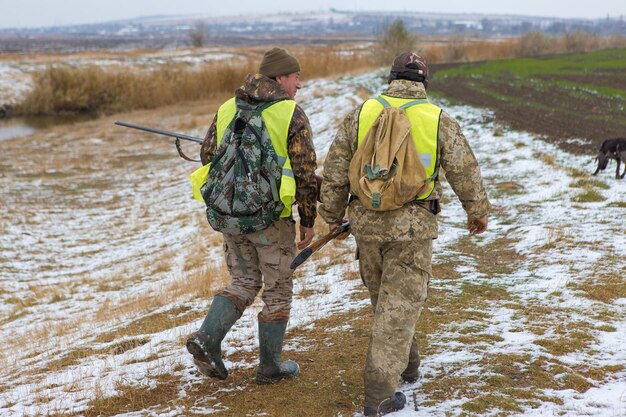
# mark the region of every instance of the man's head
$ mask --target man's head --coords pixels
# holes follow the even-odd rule
[[[265,53],[259,68],[259,73],[275,80],[287,93],[291,99],[295,98],[297,90],[301,88],[300,75],[300,65],[296,58],[289,54],[286,50],[279,48],[273,48]]]
[[[428,67],[424,58],[421,56],[413,52],[403,52],[395,58],[390,71],[389,82],[398,79],[403,79],[412,81],[421,82],[427,87],[428,81]]]

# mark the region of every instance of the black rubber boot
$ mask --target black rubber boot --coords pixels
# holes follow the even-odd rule
[[[259,321],[259,334],[260,364],[256,372],[256,382],[259,384],[273,384],[285,378],[293,378],[299,374],[299,365],[295,362],[290,360],[284,361],[281,360],[281,354],[283,345],[283,341],[287,323],[265,323]]]
[[[203,323],[198,331],[193,333],[187,340],[186,345],[188,351],[193,355],[195,365],[202,374],[206,376],[223,380],[227,378],[228,372],[223,362],[221,354],[221,342],[227,333],[237,320],[241,317],[241,313],[229,299],[221,296],[215,296],[208,313]]]
[[[404,394],[400,392],[396,392],[393,396],[381,402],[378,407],[371,407],[365,406],[364,411],[364,415],[367,417],[374,417],[382,416],[386,414],[400,410],[404,408],[406,404],[406,398]]]
[[[404,382],[409,383],[413,383],[417,381],[420,375],[419,369],[420,363],[420,357],[417,342],[415,338],[413,338],[409,354],[409,360],[406,369],[402,372],[401,377]]]

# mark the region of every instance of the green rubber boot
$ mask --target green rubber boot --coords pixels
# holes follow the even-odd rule
[[[299,374],[299,365],[295,362],[290,360],[284,361],[281,360],[281,355],[283,344],[284,335],[286,330],[287,323],[265,323],[259,321],[259,333],[260,363],[256,373],[256,382],[259,384],[273,384],[285,378],[293,378]]]
[[[228,375],[228,371],[223,362],[221,352],[221,342],[234,323],[240,318],[242,314],[230,300],[221,296],[215,296],[208,313],[199,330],[190,335],[186,343],[187,350],[193,355],[195,365],[202,374],[206,376],[222,380],[226,379]]]

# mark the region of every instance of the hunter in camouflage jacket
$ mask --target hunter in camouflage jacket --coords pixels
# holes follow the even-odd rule
[[[316,216],[317,184],[315,179],[316,157],[309,120],[300,106],[296,105],[288,132],[288,152],[296,184],[296,199],[301,225],[307,227],[313,227]],[[244,84],[236,90],[235,96],[251,103],[276,101],[290,98],[277,82],[261,74],[248,74],[244,80]],[[217,137],[216,114],[203,142],[201,150],[201,159],[203,166],[212,161],[216,151]]]
[[[404,407],[406,399],[403,393],[395,392],[400,379],[413,383],[419,376],[420,355],[415,327],[427,298],[428,287],[431,277],[432,239],[436,238],[438,232],[436,216],[420,202],[409,202],[399,209],[388,211],[367,210],[357,198],[349,204],[349,219],[358,249],[360,275],[369,292],[374,314],[364,372],[364,416],[379,416]],[[480,233],[486,228],[487,216],[490,206],[482,182],[478,164],[458,124],[443,111],[439,120],[437,161],[467,213],[469,233]],[[348,173],[350,164],[357,147],[359,107],[348,115],[337,133],[324,163],[324,180],[322,184],[320,214],[331,227],[343,220],[348,206],[350,186]],[[426,91],[423,83],[404,79],[393,79],[384,95],[409,99],[426,99]],[[403,66],[408,61],[422,60],[418,55],[407,53],[396,58]],[[428,200],[439,200],[443,194],[438,179]],[[479,232],[470,227],[469,218],[481,218]]]
[[[445,177],[458,197],[468,216],[477,217],[486,216],[491,208],[482,181],[479,166],[457,122],[447,112],[442,112],[439,127],[439,142],[438,159],[441,171],[445,171]],[[354,200],[349,206],[351,227],[354,235],[368,240],[387,241],[400,240],[407,241],[425,238],[435,239],[438,234],[437,218],[421,205],[408,204],[400,209],[389,212],[379,212],[365,209],[358,200]],[[340,127],[330,148],[324,164],[324,180],[322,184],[320,214],[328,224],[339,223],[345,217],[350,187],[348,176],[349,165],[357,148],[357,134],[360,106],[348,114]],[[392,81],[384,93],[389,96],[416,99],[426,99],[426,91],[422,83],[399,79]],[[435,188],[428,200],[440,200],[443,194],[440,182],[436,180]],[[424,269],[430,273],[430,265]]]

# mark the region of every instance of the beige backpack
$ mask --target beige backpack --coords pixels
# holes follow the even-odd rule
[[[351,193],[357,197],[366,208],[378,211],[386,211],[398,209],[427,191],[429,187],[429,181],[423,164],[420,159],[410,131],[411,124],[404,110],[422,101],[416,101],[410,102],[398,108],[390,106],[387,101],[379,97],[378,99],[385,107],[360,144],[351,161],[349,169],[349,177]]]

